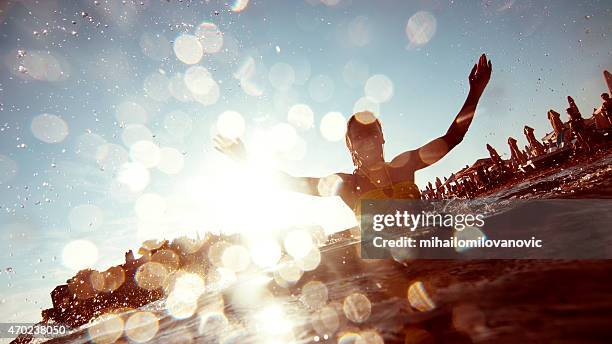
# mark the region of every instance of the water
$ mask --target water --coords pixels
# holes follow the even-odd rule
[[[318,343],[420,343],[443,342],[597,342],[609,339],[608,327],[612,320],[612,294],[609,289],[612,273],[612,263],[607,260],[485,260],[458,261],[454,260],[410,260],[399,263],[392,260],[358,260],[355,240],[343,239],[319,248],[322,260],[315,270],[303,272],[296,283],[288,286],[273,272],[261,270],[239,273],[224,283],[208,284],[191,309],[172,306],[168,297],[136,309],[117,313],[112,320],[106,319],[108,326],[101,330],[104,321],[97,320],[73,330],[68,336],[47,341],[47,343],[85,343],[97,336],[99,342],[103,342],[102,333],[120,341],[139,340],[153,336],[148,343]],[[595,197],[610,196],[605,190],[610,187],[612,153],[580,167],[569,168],[490,195],[487,200],[494,211],[504,211],[508,203],[499,201],[517,198],[553,198],[591,195]],[[128,330],[143,313],[154,320],[148,323],[142,321],[140,330]],[[44,342],[35,338],[34,343]]]

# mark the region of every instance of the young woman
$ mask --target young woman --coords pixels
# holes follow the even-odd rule
[[[469,91],[465,103],[444,135],[437,138],[417,149],[403,152],[389,161],[385,161],[383,146],[385,142],[381,122],[370,112],[366,111],[353,114],[347,123],[346,144],[355,166],[353,173],[337,173],[331,177],[340,180],[336,194],[357,213],[361,199],[420,199],[420,192],[414,181],[414,172],[438,161],[462,141],[472,121],[479,100],[490,79],[492,68],[491,63],[483,53],[478,62],[473,67],[469,76]],[[303,177],[295,177],[281,172],[283,178],[293,190],[320,196],[319,184],[323,178]],[[241,141],[215,137],[216,149],[239,161],[246,159],[246,151]]]

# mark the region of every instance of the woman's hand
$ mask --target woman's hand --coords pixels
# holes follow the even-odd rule
[[[240,163],[246,162],[247,158],[247,154],[246,149],[243,143],[239,138],[233,139],[227,138],[220,135],[216,135],[213,139],[215,149],[229,157],[234,160]]]
[[[482,54],[477,64],[475,64],[469,76],[470,92],[473,95],[480,97],[484,91],[490,79],[492,68],[491,61],[488,61],[486,55]]]

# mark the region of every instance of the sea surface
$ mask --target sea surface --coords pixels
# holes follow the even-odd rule
[[[183,300],[179,302],[166,298],[137,309],[116,313],[72,330],[68,336],[47,340],[46,343],[129,342],[168,343],[471,343],[545,343],[581,343],[610,342],[612,317],[612,260],[508,260],[362,260],[358,258],[356,241],[348,238],[319,247],[319,261],[315,258],[308,268],[297,268],[289,264],[276,271],[258,270],[216,279],[214,284],[207,280],[195,301]],[[486,201],[491,206],[503,207],[510,203],[503,200],[545,198],[610,198],[612,194],[612,153],[597,160],[524,182],[488,195]],[[34,343],[46,342],[42,339],[34,339]]]

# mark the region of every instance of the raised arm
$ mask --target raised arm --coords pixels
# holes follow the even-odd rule
[[[491,62],[487,60],[486,54],[482,54],[477,64],[474,65],[469,76],[470,90],[463,106],[444,135],[433,140],[421,147],[417,149],[405,152],[400,154],[392,160],[391,164],[397,166],[405,166],[412,170],[417,170],[428,166],[438,161],[462,141],[472,121],[479,100],[490,78],[492,67]]]
[[[340,173],[321,178],[315,177],[299,177],[293,176],[283,171],[275,171],[277,178],[283,187],[289,190],[315,196],[332,196],[337,187],[336,183],[341,183],[346,179],[346,175]],[[233,160],[241,164],[246,164],[248,160],[248,156],[243,142],[239,139],[229,139],[221,136],[217,136],[213,139],[215,149],[229,157]]]

